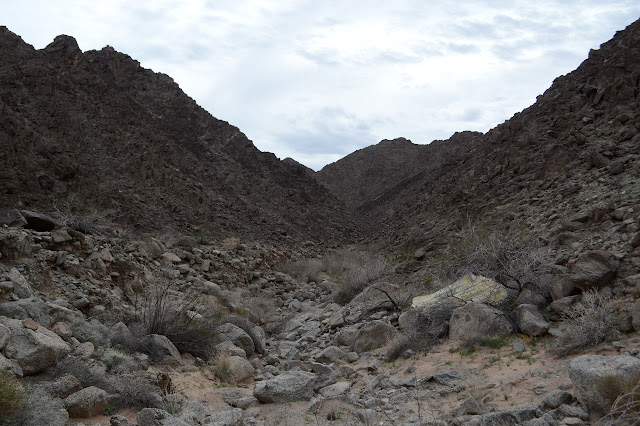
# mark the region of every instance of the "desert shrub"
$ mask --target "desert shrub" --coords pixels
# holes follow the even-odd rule
[[[639,424],[640,420],[640,382],[637,377],[622,381],[618,378],[609,376],[604,378],[603,383],[598,385],[598,390],[608,396],[610,400],[614,401],[608,414],[603,417],[599,422],[600,424],[615,425],[620,425]]]
[[[163,402],[158,387],[154,385],[150,376],[144,373],[138,374],[124,374],[116,376],[112,379],[114,390],[121,396],[115,405],[119,408],[125,408],[129,407],[142,408],[161,408]]]
[[[112,391],[112,384],[107,377],[105,368],[98,364],[90,364],[81,358],[70,355],[66,357],[55,366],[52,370],[54,377],[61,377],[68,374],[75,376],[80,382],[83,388],[93,386],[109,391]]]
[[[321,280],[324,273],[327,272],[328,268],[327,264],[320,259],[314,258],[310,258],[301,260],[290,262],[283,267],[284,272],[299,280],[309,282],[314,282],[319,283]]]
[[[110,335],[110,328],[94,318],[90,321],[85,321],[81,318],[72,318],[68,323],[72,331],[74,337],[83,343],[86,342],[92,342],[96,347],[103,346],[108,346],[111,342],[109,337]]]
[[[106,348],[102,357],[102,361],[106,368],[106,372],[110,374],[120,374],[129,373],[134,370],[138,369],[138,364],[132,357],[126,354],[112,348]]]
[[[448,335],[448,322],[455,307],[451,306],[426,311],[417,311],[407,327],[403,329],[401,334],[390,344],[385,356],[389,361],[393,361],[403,354],[406,350],[411,349],[417,351],[427,351]]]
[[[9,420],[16,413],[23,409],[25,400],[25,390],[12,373],[6,371],[0,370],[0,421]]]
[[[464,275],[471,273],[492,278],[509,288],[519,291],[528,281],[532,281],[539,269],[548,261],[550,254],[549,248],[539,239],[523,227],[513,227],[497,230],[485,226],[474,224],[470,220],[466,227],[457,231],[445,252],[431,259],[428,265],[434,280],[438,282],[443,286],[449,284]]]
[[[364,251],[350,250],[340,250],[326,257],[327,271],[330,276],[338,282],[339,286],[334,298],[335,301],[340,304],[345,304],[349,302],[369,285],[376,280],[386,275],[390,272],[390,265],[384,256],[372,254]]]
[[[557,340],[558,347],[555,351],[560,356],[565,356],[580,350],[595,346],[610,339],[616,339],[619,334],[617,327],[620,321],[616,316],[617,302],[595,291],[591,290],[584,293],[581,302],[573,307],[563,315],[562,323],[563,333]]]
[[[219,353],[214,356],[211,360],[211,368],[215,376],[227,383],[231,384],[235,384],[237,381],[232,369],[230,355],[226,353]]]
[[[53,419],[65,418],[63,413],[59,412],[64,410],[64,404],[62,399],[54,397],[41,387],[29,387],[24,395],[23,402],[17,411],[9,412],[5,412],[4,409],[0,410],[0,423],[4,425],[21,426],[46,425],[51,424]]]
[[[71,196],[63,205],[54,205],[54,211],[52,215],[61,225],[85,234],[92,234],[101,235],[105,234],[107,229],[111,226],[116,215],[114,210],[100,210],[94,209],[90,211],[86,210],[91,203],[86,203],[86,200]]]

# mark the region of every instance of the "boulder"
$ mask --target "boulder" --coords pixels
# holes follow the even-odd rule
[[[329,346],[323,350],[316,356],[316,360],[322,363],[332,363],[338,360],[343,358],[346,354],[343,350],[335,346]]]
[[[219,373],[222,377],[221,378],[227,382],[233,384],[247,379],[253,377],[254,369],[251,363],[246,358],[237,356],[231,356],[227,357],[223,357],[217,362],[221,363],[225,363],[223,368],[218,368]]]
[[[175,346],[166,336],[154,334],[150,334],[152,335],[145,336],[143,341],[143,345],[147,347],[150,354],[153,354],[154,357],[158,357],[160,358],[168,356],[177,362],[181,364],[181,358],[180,354],[178,350]]]
[[[29,298],[33,296],[34,292],[25,277],[15,268],[11,268],[8,274],[7,273],[7,277],[13,284],[13,293],[21,299]]]
[[[252,338],[241,328],[233,324],[229,323],[225,323],[217,327],[217,331],[221,334],[224,339],[229,340],[235,345],[243,349],[248,357],[255,352],[255,346]]]
[[[542,336],[548,332],[550,325],[544,318],[535,305],[523,304],[516,307],[517,326],[521,333],[532,336]]]
[[[41,299],[34,297],[26,299],[21,299],[14,301],[0,303],[0,316],[4,316],[15,319],[20,319],[22,320],[31,319],[46,327],[49,327],[53,321],[49,313],[51,308]]]
[[[246,354],[244,350],[238,347],[228,340],[225,340],[215,346],[215,352],[220,354],[224,354],[232,356],[237,356],[241,357],[246,358]]]
[[[37,373],[55,365],[60,360],[68,355],[71,351],[71,347],[57,335],[44,327],[40,327],[36,330],[32,330],[25,327],[22,321],[0,317],[0,323],[9,328],[11,335],[3,349],[3,353],[6,357],[15,360],[25,375],[29,375]]]
[[[176,418],[166,411],[161,409],[153,408],[145,408],[138,412],[136,418],[138,426],[189,426],[189,424],[182,420]]]
[[[361,353],[382,347],[389,343],[398,335],[398,331],[392,326],[380,320],[376,320],[367,324],[359,330],[353,343],[353,348],[356,352]]]
[[[71,417],[87,418],[103,414],[107,406],[107,393],[103,390],[94,386],[90,386],[68,396],[65,400],[65,407]]]
[[[640,359],[628,355],[614,356],[584,355],[573,359],[569,365],[569,375],[574,387],[574,394],[580,403],[589,409],[591,415],[601,416],[607,413],[616,398],[622,394],[629,392],[640,379]]]
[[[54,230],[56,228],[57,224],[54,219],[46,215],[39,213],[31,211],[25,210],[21,210],[20,213],[25,219],[27,222],[25,228],[32,229],[39,232],[46,232]]]
[[[471,302],[498,304],[505,302],[509,298],[509,293],[505,287],[493,279],[473,274],[467,274],[452,284],[428,295],[415,297],[412,303],[413,308],[429,309],[442,307],[447,305],[458,306],[462,303]]]
[[[320,388],[319,393],[325,398],[336,398],[345,393],[350,389],[351,385],[349,382],[343,382],[338,382],[334,384]]]
[[[244,411],[239,408],[232,408],[230,409],[222,410],[211,414],[211,415],[207,420],[207,424],[210,424],[218,426],[234,426],[242,424],[256,424],[254,423],[244,423],[242,420],[244,416]]]
[[[579,257],[577,261],[572,265],[571,270],[570,278],[574,286],[578,287],[584,291],[593,288],[601,288],[610,284],[616,276],[618,263],[612,255],[603,251],[591,251]]]
[[[275,403],[299,401],[307,401],[311,399],[313,395],[313,391],[316,379],[316,375],[307,372],[299,371],[288,372],[267,380],[257,382],[254,387],[254,395],[260,402],[267,403]]]
[[[481,337],[507,335],[513,333],[513,327],[510,321],[506,317],[504,313],[492,307],[480,303],[470,302],[453,311],[450,321],[450,325],[449,338],[456,340],[468,340]]]

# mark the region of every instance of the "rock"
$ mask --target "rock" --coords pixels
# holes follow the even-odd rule
[[[240,425],[244,416],[243,410],[239,408],[234,408],[230,409],[224,410],[211,414],[206,423],[218,426],[233,426]],[[251,422],[246,424],[252,424]]]
[[[102,415],[107,407],[107,394],[105,391],[94,386],[90,386],[68,396],[65,400],[65,407],[71,417],[89,418],[98,415]]]
[[[345,393],[350,389],[350,382],[337,382],[337,383],[322,388],[318,391],[324,398],[336,398]]]
[[[17,300],[16,301],[0,303],[0,316],[4,316],[15,319],[20,319],[22,320],[31,319],[35,321],[39,324],[47,327],[51,325],[53,321],[49,313],[50,309],[48,305],[40,299],[35,297]]]
[[[557,300],[551,303],[549,307],[553,312],[560,316],[561,316],[567,312],[581,301],[582,295],[575,295],[573,296],[568,296]]]
[[[43,214],[31,211],[25,210],[21,210],[20,213],[25,219],[28,222],[25,228],[32,229],[39,232],[46,232],[54,230],[58,226],[55,220],[48,216]]]
[[[148,351],[155,357],[161,358],[166,356],[170,357],[178,363],[181,363],[181,359],[180,354],[178,350],[175,346],[166,336],[154,334],[150,334],[152,335],[145,336],[143,340],[143,345],[148,347]]]
[[[23,373],[21,368],[15,361],[8,359],[0,352],[0,370],[13,372],[14,375],[18,377],[23,377]]]
[[[579,293],[579,289],[574,286],[569,274],[563,274],[555,277],[555,278],[549,285],[549,289],[552,300],[555,301],[568,296],[574,295]]]
[[[182,261],[179,256],[173,253],[169,252],[165,252],[159,257],[163,260],[168,263],[173,263],[177,264],[182,262]]]
[[[136,418],[138,426],[189,426],[189,423],[174,417],[165,410],[154,408],[145,408],[138,412]]]
[[[56,396],[60,398],[66,398],[72,394],[82,390],[82,386],[80,382],[76,377],[71,374],[67,374],[63,376],[58,378],[51,382],[46,383],[45,388],[49,394]]]
[[[583,255],[575,262],[571,268],[571,273],[570,278],[573,284],[584,291],[593,288],[601,288],[610,284],[616,276],[618,266],[618,262],[608,253],[603,251],[593,251]]]
[[[254,395],[260,402],[267,403],[275,403],[299,401],[308,401],[312,398],[316,377],[314,374],[301,371],[293,371],[282,374],[272,379],[257,382],[254,387]]]
[[[207,424],[206,420],[210,415],[206,409],[204,405],[196,401],[188,400],[181,406],[181,410],[178,417],[180,419],[191,425],[198,425]]]
[[[54,244],[63,244],[63,243],[72,241],[73,239],[66,230],[62,229],[60,229],[51,232],[51,239]]]
[[[263,328],[259,326],[254,326],[251,330],[252,332],[251,337],[253,341],[255,350],[259,354],[264,354],[266,351],[266,337],[265,332]]]
[[[18,210],[14,209],[15,210],[0,210],[0,228],[4,225],[11,227],[22,227],[28,224],[27,223],[26,219],[22,216]]]
[[[335,346],[329,346],[323,350],[316,356],[316,360],[322,363],[332,363],[342,358],[346,355],[344,351],[339,348]]]
[[[532,305],[523,304],[516,307],[517,326],[520,331],[524,334],[532,336],[541,336],[547,333],[550,326],[549,324],[538,310],[536,306]]]
[[[392,326],[380,320],[376,320],[367,324],[359,330],[353,343],[353,348],[356,352],[360,353],[379,348],[386,345],[398,335],[398,331]]]
[[[468,340],[480,337],[506,335],[513,333],[513,327],[511,323],[502,312],[496,309],[480,303],[470,302],[453,311],[450,321],[450,325],[449,338],[456,340]]]
[[[463,401],[457,406],[453,410],[451,414],[455,417],[466,415],[478,415],[487,413],[487,408],[483,404],[473,397],[469,397]]]
[[[503,302],[507,299],[509,295],[505,287],[492,279],[478,275],[471,274],[467,274],[452,284],[429,295],[414,297],[412,304],[413,308],[429,309],[446,305],[457,306],[465,302],[471,302],[499,304]]]
[[[550,393],[541,401],[540,405],[542,409],[546,410],[555,409],[559,407],[563,404],[570,404],[573,400],[573,396],[568,392],[558,389]]]
[[[237,356],[222,357],[218,362],[225,362],[224,368],[218,370],[222,376],[221,378],[227,382],[233,384],[247,379],[253,377],[254,369],[250,362],[246,358]]]
[[[137,426],[133,423],[129,422],[127,418],[123,416],[119,415],[114,415],[110,417],[110,426]]]
[[[217,331],[222,334],[222,337],[231,341],[235,345],[243,349],[247,356],[251,356],[255,351],[255,346],[252,338],[241,328],[233,324],[229,323],[225,323],[217,327]]]
[[[591,415],[602,416],[608,412],[612,404],[618,396],[629,391],[640,379],[640,359],[628,355],[612,356],[584,355],[573,359],[569,365],[569,375],[574,387],[574,394],[580,403],[589,409]]]
[[[5,356],[16,361],[25,375],[29,375],[37,373],[55,365],[60,360],[68,355],[71,351],[71,347],[57,335],[44,327],[39,327],[36,331],[25,328],[22,321],[0,317],[0,323],[9,328],[11,335],[6,344],[3,350]]]
[[[244,350],[240,348],[233,344],[229,339],[220,343],[215,346],[215,353],[226,354],[232,356],[236,356],[246,358],[246,354]]]
[[[64,322],[55,322],[51,327],[51,331],[55,333],[63,339],[63,340],[67,341],[73,336],[72,331],[68,324]]]
[[[11,268],[7,276],[7,277],[14,285],[13,293],[21,299],[33,297],[34,293],[30,285],[24,276],[15,268]]]

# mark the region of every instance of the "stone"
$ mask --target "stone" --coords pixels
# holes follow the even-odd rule
[[[313,391],[316,379],[316,375],[307,372],[299,371],[292,371],[280,375],[270,379],[257,382],[254,387],[254,395],[261,403],[275,403],[301,401],[309,401],[313,395]]]
[[[62,229],[58,229],[60,230],[55,230],[51,232],[51,239],[53,243],[57,244],[61,244],[72,241],[73,239],[66,230]]]
[[[478,275],[472,274],[467,274],[452,284],[428,295],[415,297],[412,302],[412,308],[430,309],[447,305],[457,306],[465,302],[471,302],[499,304],[503,302],[508,298],[509,294],[504,286],[492,279]]]
[[[210,415],[206,408],[202,403],[196,401],[188,400],[181,405],[181,409],[178,418],[184,421],[189,424],[194,425],[201,425],[206,423],[206,420]]]
[[[468,340],[480,337],[493,336],[508,335],[513,333],[513,327],[510,321],[506,317],[504,313],[496,309],[480,303],[470,302],[453,311],[450,322],[449,338],[456,340]]]
[[[20,367],[25,375],[30,375],[35,374],[55,365],[60,360],[68,355],[71,351],[71,347],[57,335],[44,327],[40,327],[35,331],[24,327],[22,321],[0,317],[0,323],[7,327],[11,331],[11,336],[8,340],[3,350],[4,355],[8,358],[13,359]]]
[[[235,345],[229,340],[225,340],[215,346],[215,353],[226,354],[232,356],[236,356],[246,358],[246,354],[244,350]]]
[[[165,252],[159,257],[163,260],[168,263],[173,263],[177,264],[182,262],[182,261],[179,256],[173,253],[169,252]]]
[[[72,394],[65,398],[65,407],[71,417],[89,418],[98,415],[102,415],[107,407],[107,393],[103,390],[94,386],[90,386]]]
[[[266,351],[266,336],[265,332],[263,328],[259,326],[254,326],[251,330],[252,332],[250,336],[253,340],[255,352],[259,354],[264,354]]]
[[[69,325],[67,323],[63,322],[55,322],[51,327],[51,331],[55,333],[59,336],[64,340],[67,341],[71,338],[73,334],[71,329]]]
[[[35,321],[39,324],[47,327],[51,325],[53,320],[50,314],[50,306],[40,299],[32,296],[31,298],[21,299],[15,301],[0,303],[0,316],[5,316],[11,318],[24,320],[31,319]]]
[[[581,295],[576,295],[572,296],[568,296],[557,300],[551,303],[549,307],[551,311],[560,316],[568,312],[569,310],[580,302],[582,297]]]
[[[316,360],[322,363],[332,363],[342,358],[346,355],[344,351],[339,348],[335,346],[329,346],[323,350],[316,356]]]
[[[555,277],[553,281],[549,285],[549,290],[552,300],[555,301],[568,296],[574,295],[579,293],[579,289],[574,286],[569,274],[562,274]]]
[[[579,257],[577,261],[572,265],[571,270],[570,278],[574,286],[579,288],[584,291],[593,288],[601,288],[610,284],[616,276],[618,263],[613,256],[606,252],[602,251],[592,251]]]
[[[226,364],[223,372],[221,373],[222,379],[229,383],[234,384],[253,377],[254,369],[250,362],[246,358],[237,356],[230,356],[227,358],[223,358],[219,362],[225,362]]]
[[[145,408],[137,413],[136,418],[138,426],[189,426],[189,423],[174,417],[171,414],[164,410],[156,408]]]
[[[628,387],[636,384],[640,378],[640,359],[627,355],[613,356],[583,355],[572,360],[569,365],[569,375],[574,387],[574,394],[578,401],[589,409],[591,415],[602,416],[608,412],[616,397],[623,393]]]
[[[244,416],[243,410],[239,408],[232,408],[230,409],[222,410],[211,414],[206,423],[218,426],[233,426],[240,425]],[[244,423],[247,424],[253,424],[251,423]]]
[[[487,413],[487,408],[483,404],[473,397],[469,397],[464,400],[457,406],[453,410],[451,414],[455,417],[466,415],[478,415]]]
[[[171,358],[177,362],[177,363],[181,363],[181,358],[180,354],[178,350],[175,346],[166,336],[154,334],[150,334],[152,335],[145,336],[143,345],[147,346],[151,354],[160,358],[167,356]]]
[[[225,323],[217,327],[217,331],[221,334],[223,338],[229,340],[235,345],[241,348],[245,351],[246,356],[251,356],[255,351],[255,345],[252,338],[241,328],[233,324],[229,323]]]
[[[7,273],[7,277],[14,285],[13,292],[18,298],[23,299],[33,297],[34,293],[30,285],[24,276],[15,268],[11,268],[8,274]]]
[[[521,333],[532,336],[542,336],[546,334],[549,329],[550,325],[544,318],[535,305],[522,304],[516,308],[517,326]]]
[[[22,216],[18,210],[15,209],[11,210],[0,210],[0,228],[4,225],[11,227],[18,227],[16,228],[24,227],[27,223],[26,219]]]
[[[353,348],[356,352],[361,353],[382,347],[389,343],[398,335],[398,331],[392,326],[380,320],[376,320],[368,323],[358,331],[353,342]]]
[[[351,386],[349,382],[337,382],[337,383],[321,388],[318,392],[325,398],[336,398],[345,393],[349,390]]]
[[[67,374],[63,376],[58,378],[53,381],[46,384],[45,387],[49,394],[54,395],[62,399],[66,398],[72,394],[82,390],[82,386],[80,382],[76,377],[71,374]]]
[[[543,410],[548,410],[555,409],[559,407],[564,404],[569,404],[573,402],[573,397],[570,393],[563,390],[558,389],[551,392],[541,401],[540,405]]]

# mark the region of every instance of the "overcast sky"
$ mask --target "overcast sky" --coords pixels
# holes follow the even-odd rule
[[[640,17],[640,0],[477,1],[412,0],[292,0],[262,1],[258,0],[46,1],[3,1],[0,23],[37,48],[45,48],[59,33],[74,36],[83,52],[109,45],[141,62],[142,66],[170,75],[183,90],[213,115],[240,128],[260,150],[273,152],[280,158],[291,157],[316,170],[362,147],[402,136],[421,144],[448,137],[456,131],[473,130],[485,132],[528,106],[551,85],[554,78],[574,70],[587,56],[590,48],[595,48]]]

